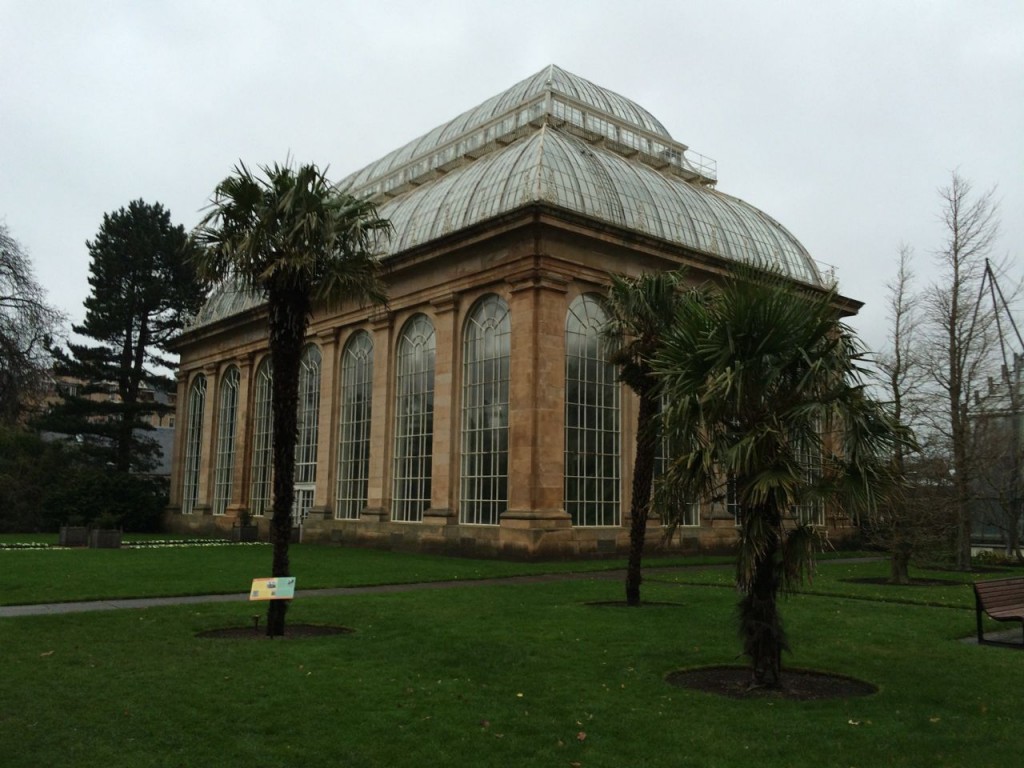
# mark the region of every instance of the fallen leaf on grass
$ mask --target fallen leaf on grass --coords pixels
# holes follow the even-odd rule
[[[47,657],[51,656],[55,653],[54,649],[46,652],[40,653],[40,657]]]

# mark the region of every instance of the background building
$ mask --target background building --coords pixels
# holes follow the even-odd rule
[[[801,284],[822,287],[824,280],[811,256],[787,230],[763,211],[716,190],[716,165],[675,140],[649,112],[629,100],[552,65],[349,176],[352,193],[372,197],[396,228],[385,258],[390,299],[389,310],[369,313],[355,306],[313,314],[300,385],[295,514],[304,538],[452,551],[534,556],[611,553],[626,547],[636,402],[604,357],[598,333],[606,318],[600,302],[610,273],[636,274],[687,266],[694,280],[715,280],[740,262],[774,268]],[[270,510],[270,369],[265,313],[258,299],[228,283],[219,287],[176,347],[180,355],[176,444],[169,524],[177,530],[209,531],[229,528],[243,509],[262,519]],[[724,500],[702,501],[672,546],[713,548],[735,538],[735,514]],[[819,524],[835,529],[846,522],[821,512]],[[841,298],[840,312],[854,313],[861,304]]]
[[[1008,557],[1020,554],[1024,537],[1024,414],[1021,409],[1024,398],[1024,357],[1014,353],[1011,366],[1003,365],[998,381],[990,377],[986,393],[977,395],[970,413],[971,446],[976,468],[971,494],[972,516],[972,543],[975,549],[987,549],[1005,552]]]

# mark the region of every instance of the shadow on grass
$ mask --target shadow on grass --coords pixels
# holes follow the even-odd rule
[[[685,607],[684,603],[665,601],[641,601],[638,606],[631,606],[624,600],[613,600],[609,601],[588,601],[583,605],[599,607],[635,608],[650,607]]]
[[[257,626],[249,627],[230,627],[207,630],[197,633],[195,637],[211,639],[251,640],[314,638],[352,634],[355,630],[346,627],[308,624],[291,624],[285,626],[285,635],[276,638],[268,636],[265,630]]]
[[[878,688],[870,683],[850,677],[811,670],[795,669],[783,669],[781,688],[750,688],[751,671],[749,667],[727,666],[709,666],[670,672],[665,678],[668,683],[675,686],[736,699],[772,698],[800,701],[811,701],[854,698],[877,694]]]

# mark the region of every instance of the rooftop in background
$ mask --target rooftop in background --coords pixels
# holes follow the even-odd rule
[[[748,203],[718,191],[716,164],[675,140],[653,114],[630,100],[552,65],[346,177],[339,185],[379,203],[379,214],[392,222],[395,230],[382,259],[529,205],[543,204],[705,254],[780,271],[795,280],[815,286],[825,283],[815,262],[797,239],[772,217]],[[229,281],[216,288],[191,327],[205,325],[261,304],[262,300]]]

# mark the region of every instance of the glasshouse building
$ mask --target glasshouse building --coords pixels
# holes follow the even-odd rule
[[[610,273],[633,275],[685,266],[694,281],[718,280],[738,263],[771,267],[804,286],[822,287],[827,279],[797,239],[767,213],[717,190],[716,165],[679,142],[644,107],[552,65],[344,179],[353,194],[372,198],[395,228],[385,254],[389,307],[370,311],[355,305],[313,313],[301,372],[294,517],[302,539],[424,550],[531,557],[605,554],[626,550],[637,401],[605,358],[599,331],[607,318],[601,304]],[[225,282],[175,344],[180,357],[174,462],[168,524],[174,531],[225,532],[249,514],[267,535],[271,498],[271,381],[266,312],[259,298]],[[736,520],[728,494],[693,504],[687,521],[666,541],[656,517],[650,522],[649,544],[691,550],[724,548],[736,537]],[[844,518],[819,509],[813,522],[830,530],[846,526]],[[839,312],[855,313],[860,303],[841,297]]]

